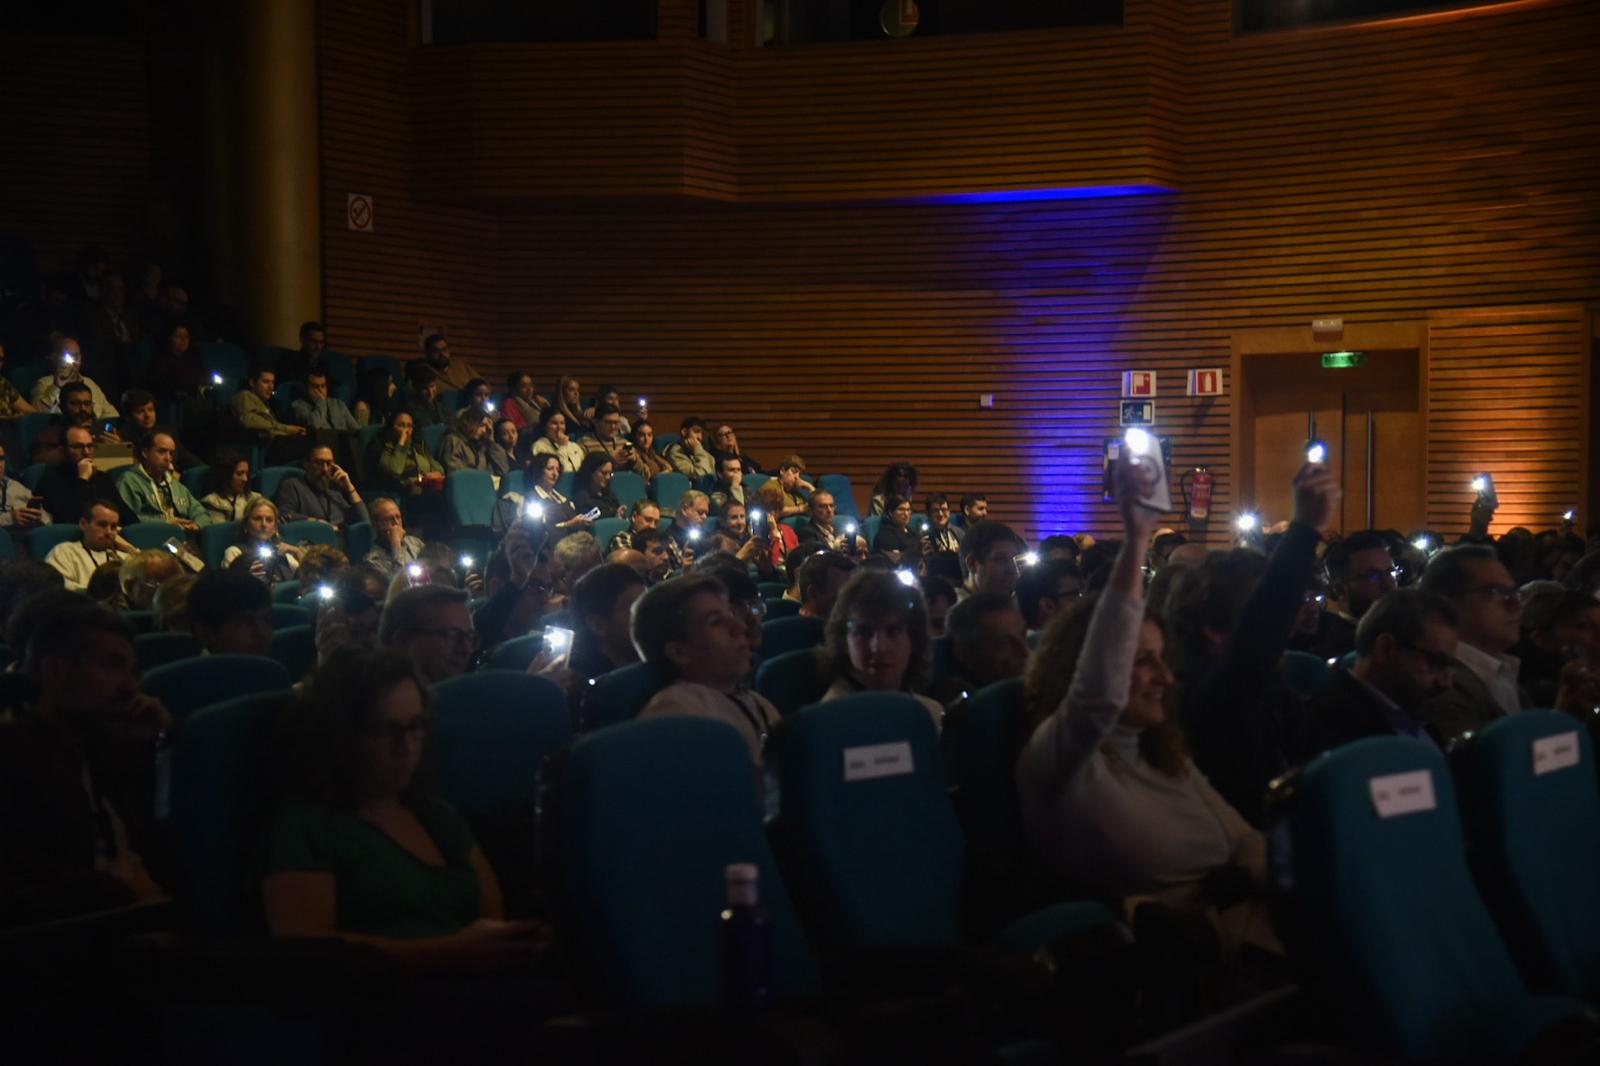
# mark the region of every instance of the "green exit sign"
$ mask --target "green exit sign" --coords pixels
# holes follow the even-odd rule
[[[1354,368],[1363,366],[1367,360],[1365,352],[1345,351],[1327,352],[1321,354],[1321,368]]]

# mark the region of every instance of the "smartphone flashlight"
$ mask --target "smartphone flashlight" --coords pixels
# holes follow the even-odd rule
[[[1487,475],[1478,475],[1472,479],[1471,486],[1472,490],[1480,494],[1484,493],[1488,489],[1489,481]]]
[[[524,508],[524,514],[527,520],[533,522],[541,522],[544,516],[542,506],[536,502],[528,502]]]
[[[688,529],[686,536],[689,541],[696,542],[700,540],[702,533],[698,527]]]
[[[218,372],[213,372],[211,378],[213,385],[220,386],[224,384],[224,380],[223,375]]]
[[[263,560],[269,560],[274,556],[276,552],[275,548],[267,544],[261,544],[257,549],[259,557]]]
[[[1021,556],[1019,561],[1025,566],[1031,567],[1036,565],[1039,561],[1039,555],[1035,552],[1030,551],[1025,553]]]
[[[1305,456],[1307,463],[1316,464],[1322,464],[1327,460],[1328,450],[1324,441],[1315,440],[1307,444]]]
[[[495,404],[490,400],[486,400],[483,405],[483,409],[488,413],[493,413],[495,410]]]
[[[1140,427],[1129,427],[1124,434],[1124,443],[1130,453],[1137,458],[1153,455],[1156,447],[1156,440],[1150,433]]]
[[[641,411],[645,410],[648,406],[646,397],[640,396],[638,399],[638,406]]]
[[[1575,519],[1575,509],[1570,509],[1562,513],[1562,519],[1566,522],[1573,522]]]
[[[896,570],[896,576],[900,583],[908,588],[914,587],[919,583],[915,573],[908,569],[901,568]]]
[[[409,578],[413,580],[419,579],[423,574],[423,569],[419,564],[413,563],[408,565],[406,569]]]
[[[462,554],[459,559],[459,563],[462,569],[466,570],[470,570],[474,564],[474,560],[472,556],[467,554]]]
[[[163,545],[172,555],[179,555],[179,548],[174,544],[170,542]]]
[[[1236,526],[1239,532],[1244,533],[1248,533],[1253,532],[1258,529],[1260,524],[1259,517],[1255,512],[1244,512],[1237,517],[1236,522]]]
[[[857,525],[853,522],[848,522],[845,526],[845,533],[850,536],[855,536],[857,532]]]
[[[546,648],[552,655],[559,656],[565,654],[572,644],[574,634],[571,629],[550,626],[544,629],[544,643]]]
[[[332,586],[324,584],[318,587],[317,593],[319,598],[324,602],[331,602],[335,597],[336,593]]]
[[[62,363],[65,365],[70,366],[77,362],[75,356],[70,352],[65,352],[62,356]]]
[[[1426,536],[1418,536],[1412,540],[1411,544],[1416,549],[1420,551],[1427,552],[1431,550],[1432,546],[1431,540]]]
[[[759,524],[763,517],[763,512],[760,508],[750,509],[748,516],[752,524]],[[1570,511],[1569,516],[1570,519]]]

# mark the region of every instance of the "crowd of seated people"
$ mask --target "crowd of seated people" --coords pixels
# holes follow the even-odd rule
[[[767,463],[743,450],[733,425],[688,417],[664,443],[643,400],[625,416],[622,393],[564,377],[544,396],[530,372],[510,374],[499,394],[432,336],[398,380],[385,362],[343,373],[320,323],[237,382],[214,380],[202,326],[170,297],[125,315],[121,280],[103,272],[78,324],[58,316],[46,334],[2,333],[39,375],[1,381],[0,528],[14,558],[0,562],[0,621],[17,685],[0,689],[0,927],[167,896],[180,876],[154,852],[151,767],[139,760],[172,717],[140,689],[139,634],[188,634],[198,655],[275,655],[275,608],[298,605],[315,651],[283,719],[283,799],[261,844],[264,926],[279,939],[334,937],[374,947],[410,967],[482,970],[527,964],[560,933],[544,921],[509,921],[498,875],[461,816],[424,787],[432,687],[481,669],[519,637],[568,629],[572,636],[514,664],[559,685],[578,728],[599,681],[644,663],[661,681],[636,715],[705,717],[729,724],[744,741],[759,782],[785,716],[754,684],[769,625],[792,617],[808,623],[816,703],[868,692],[909,693],[941,732],[992,685],[1021,684],[1021,730],[1011,741],[1023,829],[1037,859],[1099,899],[1157,903],[1205,923],[1225,960],[1282,953],[1266,902],[1265,796],[1270,782],[1319,753],[1366,736],[1399,735],[1440,747],[1530,705],[1589,715],[1600,689],[1586,667],[1600,652],[1600,550],[1571,527],[1487,535],[1490,512],[1480,503],[1460,544],[1387,530],[1335,531],[1340,490],[1329,470],[1309,464],[1294,477],[1294,515],[1280,532],[1209,551],[1134,503],[1149,469],[1123,463],[1116,471],[1122,529],[1111,539],[1055,534],[1030,545],[977,493],[924,492],[910,462],[890,462],[864,499],[872,530],[793,453]],[[477,470],[495,486],[491,521],[464,529],[444,499],[447,476]],[[1298,691],[1281,668],[1286,652],[1335,664],[1318,693]],[[692,486],[673,501],[618,496],[623,474],[645,486],[673,472]]]

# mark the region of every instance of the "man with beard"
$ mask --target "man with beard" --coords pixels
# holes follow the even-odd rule
[[[369,521],[368,510],[348,473],[335,462],[331,446],[313,445],[303,466],[304,476],[284,477],[274,500],[284,521],[311,519],[328,523],[341,531],[354,523]]]
[[[1329,749],[1363,737],[1397,735],[1435,743],[1443,740],[1427,729],[1429,706],[1452,689],[1451,669],[1458,651],[1458,613],[1449,600],[1411,588],[1390,591],[1365,611],[1356,631],[1357,662],[1348,670],[1340,670],[1310,707],[1315,726],[1321,733],[1318,746]]]
[[[41,476],[34,492],[43,499],[43,508],[54,516],[82,516],[91,502],[98,500],[118,501],[122,524],[128,524],[133,520],[131,511],[122,502],[115,483],[109,474],[96,468],[94,458],[97,445],[93,433],[85,427],[70,427],[65,431],[64,457],[62,463],[47,470]]]

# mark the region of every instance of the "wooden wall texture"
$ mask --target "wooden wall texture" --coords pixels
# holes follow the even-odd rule
[[[528,365],[545,381],[566,370],[650,394],[659,421],[694,412],[735,421],[758,456],[799,448],[817,468],[847,471],[863,489],[886,458],[916,460],[927,488],[988,490],[998,510],[1036,534],[1111,525],[1099,495],[1099,442],[1114,432],[1119,370],[1157,369],[1161,427],[1175,436],[1177,465],[1208,463],[1221,475],[1212,537],[1224,536],[1233,501],[1228,398],[1202,403],[1182,397],[1185,368],[1227,365],[1237,336],[1337,315],[1353,325],[1425,323],[1435,376],[1428,436],[1429,524],[1452,533],[1465,527],[1464,470],[1503,469],[1499,527],[1547,520],[1585,492],[1588,449],[1586,317],[1600,296],[1600,80],[1593,64],[1600,24],[1581,3],[1547,2],[1447,17],[1234,38],[1225,2],[1198,3],[1130,3],[1128,28],[919,42],[917,50],[853,45],[778,52],[698,49],[727,73],[705,126],[721,187],[695,189],[696,178],[646,169],[627,122],[683,129],[661,115],[693,100],[644,101],[663,113],[650,120],[608,92],[593,102],[592,185],[567,189],[589,115],[572,96],[512,141],[511,63],[499,61],[491,127],[467,97],[455,102],[459,128],[492,128],[463,180],[467,200],[493,203],[499,222],[497,366]],[[1151,182],[1173,190],[1125,197],[1005,203],[942,203],[950,188],[1082,187],[1116,181],[1100,165],[1107,115]],[[538,160],[539,130],[564,120],[556,161]],[[423,122],[438,122],[445,104],[434,96]],[[674,179],[688,196],[658,199]]]
[[[692,2],[664,0],[659,41],[539,46],[416,47],[411,5],[393,0],[323,0],[320,21],[325,320],[345,351],[412,354],[420,325],[447,326],[456,351],[486,369],[532,368],[546,384],[568,370],[650,394],[659,422],[692,412],[734,420],[758,456],[800,450],[818,470],[843,470],[864,490],[887,458],[917,461],[927,488],[988,490],[997,510],[1034,534],[1111,525],[1098,496],[1100,439],[1114,432],[1119,370],[1157,369],[1161,428],[1175,437],[1178,465],[1211,464],[1221,477],[1212,535],[1224,535],[1233,499],[1230,395],[1205,404],[1182,397],[1184,369],[1226,365],[1242,339],[1336,315],[1356,327],[1410,326],[1426,332],[1431,376],[1427,449],[1430,523],[1449,531],[1464,525],[1464,473],[1496,469],[1504,505],[1496,525],[1543,524],[1590,481],[1589,373],[1600,284],[1600,24],[1586,0],[1538,0],[1442,16],[1236,38],[1226,0],[1129,0],[1125,27],[761,50],[753,47],[755,4],[734,3],[735,41],[719,47],[695,39]],[[128,45],[0,43],[0,89],[12,100],[64,69],[48,110],[6,109],[7,140],[39,146],[0,165],[0,229],[21,233],[57,262],[90,237],[118,246],[137,220],[150,157],[140,56]],[[376,195],[376,234],[352,233],[343,222],[349,192]],[[1130,185],[1137,195],[1071,199],[1070,195]],[[1046,189],[1056,198],[991,202]]]

